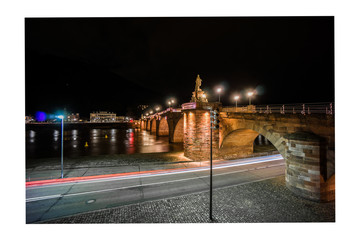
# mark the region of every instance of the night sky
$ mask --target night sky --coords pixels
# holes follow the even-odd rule
[[[174,97],[179,105],[190,100],[198,73],[203,81],[201,88],[206,91],[210,102],[217,99],[214,88],[221,84],[225,89],[222,99],[223,105],[233,105],[232,95],[236,93],[242,94],[247,89],[258,89],[258,95],[252,100],[253,104],[272,104],[325,102],[334,102],[334,17],[298,17],[202,18],[36,18],[25,18],[25,100],[26,114],[35,115],[36,110],[52,113],[65,108],[69,112],[78,112],[82,118],[88,118],[90,112],[102,110],[115,112],[119,115],[139,115],[137,105],[144,104],[154,106],[158,104],[165,108],[167,99]],[[243,97],[239,104],[246,104],[248,100]]]

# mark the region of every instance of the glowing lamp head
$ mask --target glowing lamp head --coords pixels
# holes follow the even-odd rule
[[[223,90],[221,88],[217,88],[217,92],[219,93]]]
[[[171,102],[172,103],[176,102],[172,99]]]
[[[58,115],[57,118],[62,119],[64,119],[64,116],[62,115]]]
[[[250,97],[253,96],[254,92],[249,92],[246,94]]]
[[[206,98],[206,94],[203,94],[202,97],[205,98]]]
[[[237,100],[239,99],[239,96],[235,96],[234,99]]]
[[[154,111],[150,111],[150,114],[154,113],[152,112]]]

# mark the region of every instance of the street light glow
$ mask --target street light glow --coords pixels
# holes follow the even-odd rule
[[[235,96],[234,99],[237,100],[239,99],[239,96]]]
[[[219,93],[223,90],[220,88],[218,88],[217,91]]]
[[[62,119],[64,119],[64,116],[63,115],[59,115],[58,117],[57,115],[57,118]]]
[[[251,98],[254,94],[254,91],[249,91],[247,94],[249,98],[249,105],[251,105]]]

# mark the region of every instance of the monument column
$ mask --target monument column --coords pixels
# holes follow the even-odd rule
[[[182,111],[184,115],[184,156],[196,161],[208,161],[210,158],[210,110],[221,107],[221,103],[209,103],[204,92],[200,88],[202,80],[198,74],[196,81],[195,90],[192,94],[191,101],[182,105]],[[213,159],[218,158],[219,154],[219,130],[213,130]]]

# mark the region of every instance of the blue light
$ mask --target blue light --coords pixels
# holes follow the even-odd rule
[[[36,112],[35,117],[37,121],[45,121],[46,119],[46,113],[41,111],[37,111],[39,112]]]

